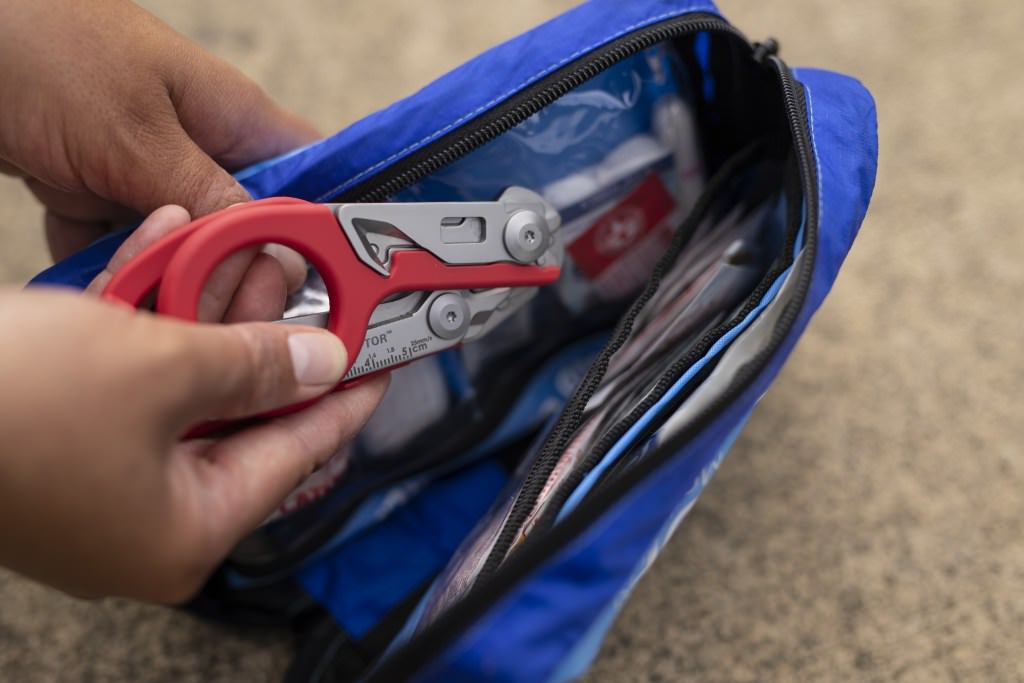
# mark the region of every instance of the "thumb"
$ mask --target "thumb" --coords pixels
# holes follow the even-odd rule
[[[313,126],[297,115],[284,109],[271,99],[261,87],[232,65],[198,48],[194,48],[192,60],[178,61],[169,66],[169,92],[176,116],[182,127],[201,149],[226,168],[235,169],[284,153],[317,140],[320,136]]]
[[[340,339],[323,329],[268,323],[247,323],[235,325],[177,325],[184,348],[180,377],[167,397],[172,404],[169,408],[176,422],[172,427],[182,431],[205,419],[229,419],[247,417],[315,398],[327,392],[340,381],[347,367],[347,353]]]
[[[118,186],[111,189],[115,200],[141,213],[148,213],[165,204],[182,205],[195,218],[249,199],[249,194],[225,169],[235,169],[272,157],[313,141],[319,137],[314,128],[299,117],[281,108],[256,84],[232,66],[194,45],[184,43],[163,68],[166,91],[148,112],[146,144],[139,144],[139,135],[128,136],[125,140],[127,163],[118,167],[136,169],[134,174],[117,174]]]

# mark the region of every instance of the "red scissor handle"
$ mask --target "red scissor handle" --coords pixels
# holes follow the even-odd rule
[[[150,246],[118,271],[105,289],[103,297],[137,306],[148,293],[158,286],[156,312],[195,322],[201,293],[214,268],[232,254],[249,246],[274,243],[293,248],[308,259],[323,279],[330,303],[327,328],[342,340],[349,354],[349,370],[362,348],[370,318],[378,304],[391,295],[403,292],[501,287],[541,286],[553,283],[559,276],[560,268],[506,263],[475,265],[449,265],[424,250],[399,251],[393,255],[389,275],[383,276],[360,260],[339,225],[330,206],[294,200],[273,199],[256,202],[213,214],[171,233]],[[305,407],[309,402],[274,411],[268,415],[279,415]],[[343,380],[335,389],[346,386]]]
[[[189,237],[209,223],[220,214],[215,213],[196,220],[171,232],[150,245],[134,257],[114,274],[101,295],[103,299],[136,307],[140,305],[148,294],[155,291],[161,283],[165,271],[175,253]],[[241,212],[258,210],[263,206],[305,204],[302,200],[278,197],[260,200],[225,209],[224,212]]]

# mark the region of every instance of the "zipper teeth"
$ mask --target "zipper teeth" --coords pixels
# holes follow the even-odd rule
[[[670,20],[646,29],[641,33],[620,40],[557,80],[500,115],[497,119],[461,137],[435,153],[390,177],[385,173],[367,186],[344,193],[344,197],[352,196],[351,202],[376,202],[383,201],[421,179],[431,174],[508,131],[570,91],[603,72],[618,62],[648,47],[689,33],[702,31],[728,33],[746,40],[742,33],[714,15],[700,14]]]
[[[719,339],[741,323],[759,305],[760,301],[778,278],[792,263],[792,257],[768,270],[760,283],[750,294],[745,304],[734,317],[714,328],[697,341],[685,356],[668,367],[663,375],[640,403],[610,428],[560,486],[551,499],[535,530],[540,531],[553,525],[562,506],[587,475],[634,424],[661,400],[672,386],[681,378],[686,370],[702,358]],[[788,254],[792,254],[792,244],[795,240],[797,230],[790,230],[784,248]]]
[[[652,275],[650,285],[637,300],[617,328],[612,340],[602,353],[562,414],[533,466],[528,472],[512,510],[478,577],[478,581],[485,581],[497,571],[506,558],[514,540],[534,507],[543,487],[557,463],[557,459],[581,421],[584,408],[604,377],[610,357],[626,342],[636,316],[656,290],[668,261],[675,256],[673,248]],[[787,239],[787,261],[771,269],[749,298],[737,316],[704,335],[691,352],[670,367],[643,401],[604,435],[554,494],[535,531],[541,532],[552,524],[561,506],[582,479],[632,425],[660,400],[685,369],[701,358],[719,338],[740,323],[757,305],[775,279],[791,265],[793,232]],[[794,123],[799,113],[799,102],[787,68],[778,58],[772,56],[770,61],[778,74],[782,87],[784,103],[799,160],[807,160],[808,148]],[[744,372],[737,376],[731,386],[743,386],[755,376],[757,372]],[[729,402],[723,398],[709,406],[701,415],[710,414]],[[759,368],[766,356],[762,351],[745,368]],[[773,350],[786,333],[774,333],[767,348]],[[800,291],[804,290],[810,273],[801,273]],[[789,324],[781,320],[778,329],[788,330]],[[727,391],[722,395],[731,401],[734,391]],[[694,214],[702,213],[695,208]]]
[[[565,407],[532,466],[525,476],[517,498],[477,579],[484,580],[500,567],[520,529],[532,510],[559,458],[581,422],[587,404],[603,380],[611,357],[628,341],[636,318],[659,288],[662,278],[688,242],[690,236],[703,219],[718,194],[717,187],[727,181],[737,169],[743,166],[758,148],[755,143],[742,151],[726,164],[711,181],[700,200],[677,232],[664,256],[655,267],[647,285],[620,321],[610,339]],[[703,343],[709,339],[710,334],[701,339]]]
[[[783,246],[785,261],[768,270],[759,284],[749,296],[747,302],[736,316],[720,325],[700,339],[689,354],[670,366],[643,400],[605,434],[556,491],[536,526],[538,531],[552,527],[563,505],[587,475],[638,420],[651,409],[682,376],[685,370],[698,361],[716,341],[739,324],[758,306],[760,301],[775,282],[796,261],[794,256],[801,218],[800,211],[796,210],[793,216],[787,218],[787,236]],[[802,105],[794,90],[788,70],[780,60],[774,59],[773,66],[779,73],[786,108],[791,120],[793,115]],[[799,159],[806,158],[808,150],[802,135],[794,128],[792,138],[797,141],[796,171],[801,174]],[[788,323],[776,327],[787,331],[780,334],[774,331],[767,347],[771,352],[788,330]],[[763,351],[757,354],[745,367],[757,367]],[[807,279],[802,272],[798,284],[803,287]],[[787,184],[784,194],[791,194]],[[779,323],[785,323],[786,318],[782,318]]]

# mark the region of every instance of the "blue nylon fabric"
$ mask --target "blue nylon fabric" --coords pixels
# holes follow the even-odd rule
[[[580,639],[587,636],[592,624],[618,595],[654,542],[681,501],[702,478],[701,474],[708,461],[703,454],[715,453],[735,427],[738,416],[730,412],[654,475],[643,482],[601,516],[590,527],[502,599],[466,633],[460,637],[416,678],[417,682],[458,683],[484,680],[502,683],[548,681]],[[754,401],[746,401],[748,412]]]
[[[126,229],[104,236],[88,247],[57,263],[35,276],[30,282],[30,286],[62,286],[85,289],[95,276],[100,273],[119,247],[134,229]]]
[[[297,193],[324,202],[497,106],[515,94],[581,56],[636,29],[691,11],[717,12],[711,2],[698,0],[596,0],[582,5],[469,61],[415,94],[359,122],[296,159],[297,168],[276,167],[251,180],[249,185],[258,191],[271,187],[276,194]]]
[[[772,382],[809,321],[831,287],[863,219],[872,192],[877,164],[875,105],[866,90],[851,78],[808,68],[795,73],[807,87],[807,102],[819,176],[819,226],[812,282],[804,305],[778,353],[754,382],[726,412],[659,469],[602,514],[590,527],[502,598],[470,628],[426,666],[416,680],[452,683],[483,680],[508,682],[548,680],[561,671],[560,666],[581,639],[595,640],[591,627],[600,618],[605,627],[611,623],[606,611],[633,577],[680,501],[695,484],[701,488],[708,482],[703,473],[714,464],[715,457]]]
[[[442,568],[463,539],[487,510],[506,482],[507,473],[495,462],[485,462],[438,481],[371,530],[356,536],[338,548],[302,570],[297,578],[304,589],[331,612],[336,621],[352,636],[360,639],[393,607]]]
[[[241,172],[238,176],[254,198],[289,196],[324,202],[395,164],[416,151],[501,104],[510,97],[577,58],[636,29],[690,12],[719,13],[709,0],[592,0],[467,62],[415,94],[357,122],[329,138],[298,151]],[[128,233],[118,233],[38,275],[31,284],[61,284],[84,288],[106,263]]]
[[[794,76],[807,87],[808,112],[813,122],[812,131],[819,165],[821,229],[819,236],[817,266],[824,271],[816,274],[813,295],[818,302],[827,294],[861,225],[873,190],[877,168],[878,148],[876,111],[874,101],[861,83],[850,77],[818,69],[794,69]],[[830,179],[848,177],[847,182],[825,182]]]
[[[547,683],[562,683],[575,680],[584,674],[596,657],[603,641],[618,614],[633,589],[667,543],[678,526],[688,513],[746,425],[748,414],[733,429],[709,465],[705,467],[700,476],[663,525],[658,535],[614,600],[607,604],[600,615],[594,621],[587,632],[576,644],[573,649],[560,663]]]

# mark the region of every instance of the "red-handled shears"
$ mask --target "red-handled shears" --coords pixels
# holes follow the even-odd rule
[[[537,292],[537,288],[557,281],[564,250],[558,232],[560,220],[557,212],[539,195],[523,188],[511,187],[494,202],[450,202],[358,204],[319,204],[284,198],[260,200],[223,210],[190,223],[152,244],[117,271],[103,292],[103,298],[137,307],[155,290],[157,313],[195,321],[201,293],[215,267],[236,251],[255,245],[282,244],[302,254],[321,277],[331,306],[328,313],[285,322],[318,322],[342,339],[350,355],[350,366],[338,389],[359,378],[473,340],[491,330]],[[302,407],[294,405],[275,414]]]

